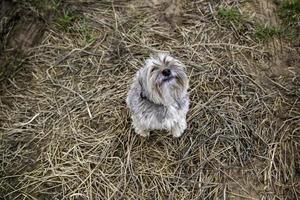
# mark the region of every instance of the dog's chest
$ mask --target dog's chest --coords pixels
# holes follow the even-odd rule
[[[185,121],[186,114],[188,110],[188,100],[184,100],[181,104],[174,103],[173,105],[165,106],[153,104],[149,104],[149,102],[143,102],[145,103],[141,106],[140,106],[138,111],[138,115],[134,116],[134,121],[139,122],[139,124],[147,129],[162,129],[169,130],[177,124]]]
[[[157,118],[156,120],[157,120],[155,124],[159,127],[156,128],[165,129],[171,129],[171,127],[173,127],[175,123],[177,123],[182,120],[184,119],[184,115],[183,111],[178,109],[177,107],[173,106],[169,106],[166,111],[165,115],[161,119]]]

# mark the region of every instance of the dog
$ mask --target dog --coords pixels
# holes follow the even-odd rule
[[[186,117],[189,107],[189,97],[188,92],[189,82],[188,77],[185,71],[186,69],[185,65],[178,60],[166,53],[159,53],[151,56],[146,60],[144,65],[136,74],[131,87],[128,92],[126,102],[131,114],[132,123],[136,133],[147,138],[150,134],[150,130],[166,130],[174,137],[181,137],[187,126]]]

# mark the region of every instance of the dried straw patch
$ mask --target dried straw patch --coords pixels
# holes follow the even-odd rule
[[[7,85],[2,87],[0,120],[1,124],[1,179],[0,194],[5,199],[183,199],[225,199],[230,197],[236,199],[295,199],[299,196],[299,105],[297,97],[290,95],[279,86],[291,88],[273,80],[276,84],[270,85],[245,69],[255,68],[255,59],[259,58],[262,66],[268,63],[261,45],[257,44],[246,34],[240,34],[219,25],[214,14],[218,6],[200,1],[184,7],[185,11],[182,24],[172,28],[166,21],[161,21],[160,11],[144,3],[119,1],[115,4],[102,2],[77,8],[85,16],[88,33],[81,30],[83,25],[81,20],[75,21],[70,32],[66,32],[54,27],[48,31],[41,45],[33,49],[22,72]],[[184,136],[178,140],[170,137],[163,132],[155,132],[148,140],[135,135],[131,127],[128,113],[125,103],[126,93],[132,78],[149,53],[157,50],[166,50],[177,56],[187,65],[190,78],[190,88],[191,108],[187,118],[189,126]],[[87,34],[96,39],[90,43],[86,42]]]

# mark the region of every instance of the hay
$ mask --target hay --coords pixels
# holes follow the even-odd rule
[[[75,7],[86,19],[77,19],[67,32],[54,26],[47,32],[41,45],[32,49],[23,71],[8,84],[2,86],[0,101],[1,144],[0,195],[5,199],[228,199],[299,199],[299,96],[291,96],[294,86],[276,79],[260,78],[261,74],[253,72],[263,66],[270,65],[263,45],[254,42],[247,33],[242,34],[220,26],[214,14],[219,4],[212,4],[200,1],[183,6],[184,14],[181,24],[170,24],[160,16],[162,12],[157,7],[138,1],[117,1],[113,3],[103,1],[87,5]],[[174,139],[162,132],[155,131],[148,140],[135,135],[131,127],[129,114],[125,104],[126,93],[132,78],[150,52],[159,50],[165,50],[180,58],[189,68],[191,108],[188,117],[188,129],[182,138]],[[92,43],[87,43],[87,35],[96,39]]]

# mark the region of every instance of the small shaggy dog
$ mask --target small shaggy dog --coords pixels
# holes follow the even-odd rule
[[[149,136],[151,130],[166,130],[175,137],[180,137],[183,133],[187,126],[186,121],[186,116],[189,106],[189,99],[187,90],[188,88],[188,78],[185,72],[185,66],[178,60],[165,53],[160,53],[153,56],[146,60],[144,67],[137,72],[133,83],[128,93],[126,102],[131,112],[133,125],[136,133],[142,136]]]

